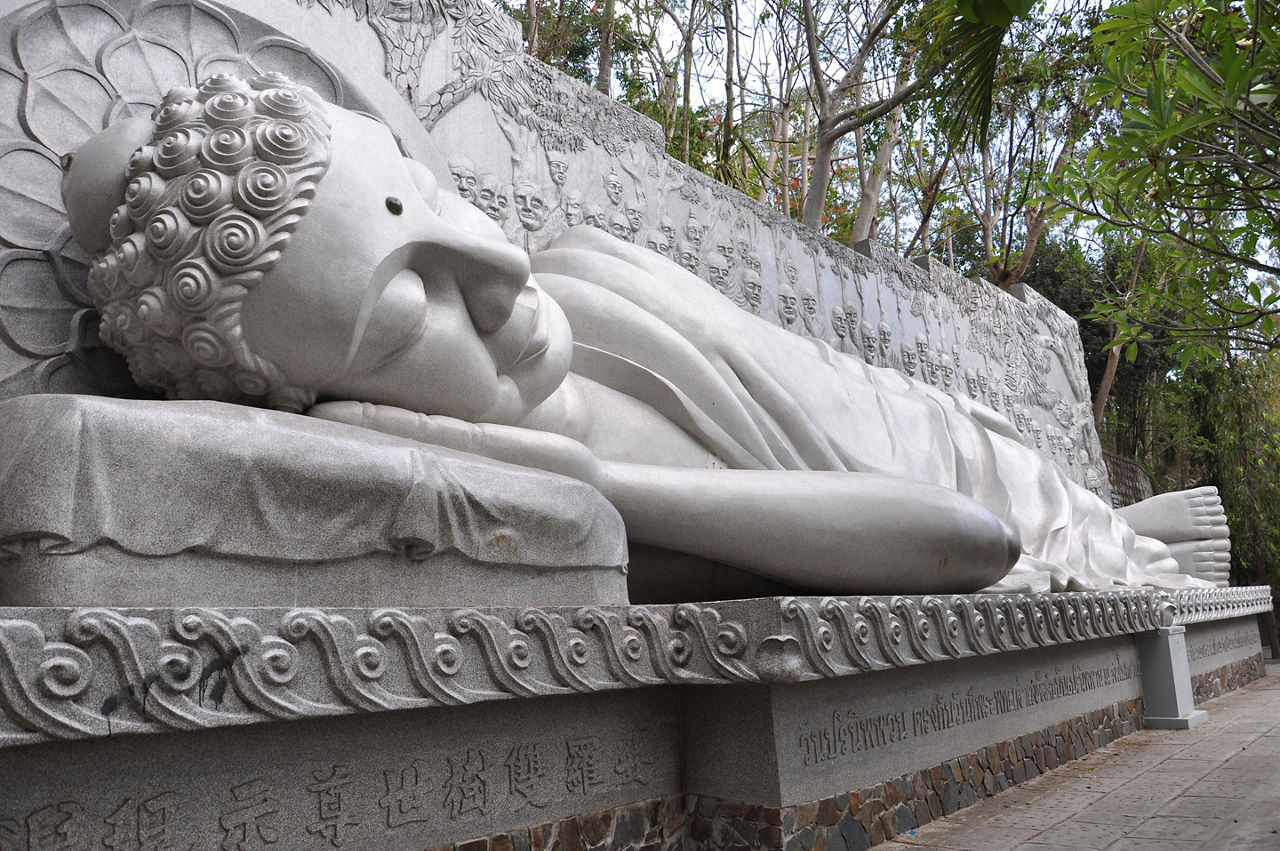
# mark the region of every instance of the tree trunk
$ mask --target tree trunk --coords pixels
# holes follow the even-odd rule
[[[611,89],[615,0],[604,0],[603,18],[600,29],[600,41],[598,71],[595,88],[604,94],[609,96]]]
[[[789,132],[790,126],[790,101],[788,96],[781,101],[780,121],[781,130],[780,139],[780,157],[782,165],[782,172],[780,206],[782,212],[789,218],[791,217],[790,205],[791,201],[790,184],[790,165],[791,161]]]
[[[527,47],[528,54],[532,56],[536,56],[538,46],[537,42],[538,34],[538,9],[536,0],[527,0],[526,5],[526,13],[528,18],[526,31]]]
[[[1107,354],[1107,362],[1097,390],[1093,404],[1094,429],[1100,431],[1108,397],[1118,366],[1121,351],[1119,347],[1112,347]],[[1142,264],[1145,257],[1146,239],[1142,239],[1138,244],[1130,277],[1123,301],[1127,304],[1135,291]],[[1113,327],[1111,342],[1115,342],[1119,335],[1119,327]]]
[[[721,124],[721,135],[716,164],[716,176],[721,182],[729,185],[733,185],[731,157],[734,136],[735,102],[736,31],[733,15],[733,0],[722,0],[721,12],[724,25],[727,54],[726,58],[724,83],[725,91],[724,115]]]
[[[869,174],[865,178],[861,187],[858,211],[851,231],[850,245],[868,239],[874,222],[877,216],[880,195],[888,176],[893,151],[899,140],[900,128],[903,117],[903,110],[901,106],[891,113],[885,136],[876,152]]]
[[[690,164],[691,101],[691,73],[693,62],[693,36],[695,29],[695,19],[697,7],[699,0],[690,0],[690,11],[688,25],[688,30],[684,37],[682,95],[683,101],[681,161]]]
[[[809,171],[810,153],[809,144],[811,129],[811,109],[807,103],[804,109],[800,159],[799,168],[799,183],[800,201],[802,208],[807,205],[810,191],[809,180]]]

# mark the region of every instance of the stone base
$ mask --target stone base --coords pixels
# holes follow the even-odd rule
[[[1149,716],[1145,719],[1147,727],[1155,729],[1193,729],[1208,720],[1208,713],[1203,710],[1193,710],[1187,714],[1179,716]]]
[[[439,847],[433,851],[513,851],[553,849],[606,848],[612,851],[660,851],[743,848],[777,851],[790,848],[865,849],[972,805],[1143,728],[1142,703],[1140,699],[1115,703],[1026,735],[993,744],[972,753],[884,782],[788,807],[767,807],[693,794],[652,799],[625,806]]]
[[[1152,636],[1179,633],[1180,603],[1141,591],[1026,596],[783,598],[665,606],[438,610],[284,609],[0,609],[0,849],[57,840],[64,847],[122,846],[129,835],[180,848],[421,848],[450,843],[461,849],[860,848],[992,795],[1144,726],[1148,675],[1138,647]],[[1223,596],[1227,611],[1193,620],[1183,653],[1220,683],[1261,671],[1248,601]]]

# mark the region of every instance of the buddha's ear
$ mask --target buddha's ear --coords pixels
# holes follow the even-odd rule
[[[500,227],[482,212],[460,197],[447,191],[441,191],[437,199],[438,213],[444,221],[471,237],[458,246],[458,255],[453,258],[454,268],[459,270],[462,295],[476,328],[487,332],[496,330],[506,323],[512,312],[516,299],[529,280],[528,258],[523,250],[511,245]]]
[[[150,141],[155,126],[147,117],[134,117],[116,123],[87,140],[78,150],[64,157],[64,173],[61,189],[73,235],[83,248],[92,254],[101,252],[111,245],[109,221],[116,208],[123,203],[128,179],[126,170],[133,153]]]

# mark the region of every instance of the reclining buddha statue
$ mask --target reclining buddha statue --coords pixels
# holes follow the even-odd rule
[[[725,564],[798,588],[830,593],[931,593],[1019,587],[1060,590],[1132,585],[1199,585],[1178,566],[1220,551],[1228,530],[1214,495],[1199,491],[1160,497],[1126,519],[1021,442],[1013,425],[990,409],[837,352],[825,343],[786,332],[747,312],[661,255],[591,228],[572,228],[532,258],[507,242],[498,226],[402,153],[393,134],[376,120],[329,104],[276,73],[247,80],[221,75],[171,92],[152,116],[119,121],[64,159],[64,196],[75,237],[93,256],[88,287],[101,314],[102,339],[126,356],[136,382],[174,398],[240,402],[322,418],[578,479],[598,489],[621,514],[629,541]]]

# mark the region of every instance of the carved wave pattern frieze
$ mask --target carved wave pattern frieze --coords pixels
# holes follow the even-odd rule
[[[1166,598],[1173,608],[1172,625],[1182,625],[1254,615],[1273,610],[1273,600],[1270,586],[1249,586],[1212,589],[1179,590],[1165,593]]]
[[[843,676],[1137,633],[1172,623],[1240,616],[1270,605],[1268,589],[1229,589],[1176,594],[1129,590],[1051,594],[864,597],[791,597],[681,605],[502,609],[128,609],[86,608],[0,609],[0,746],[133,733],[176,731],[391,710],[472,704],[501,699],[564,695],[649,686],[794,682]]]

